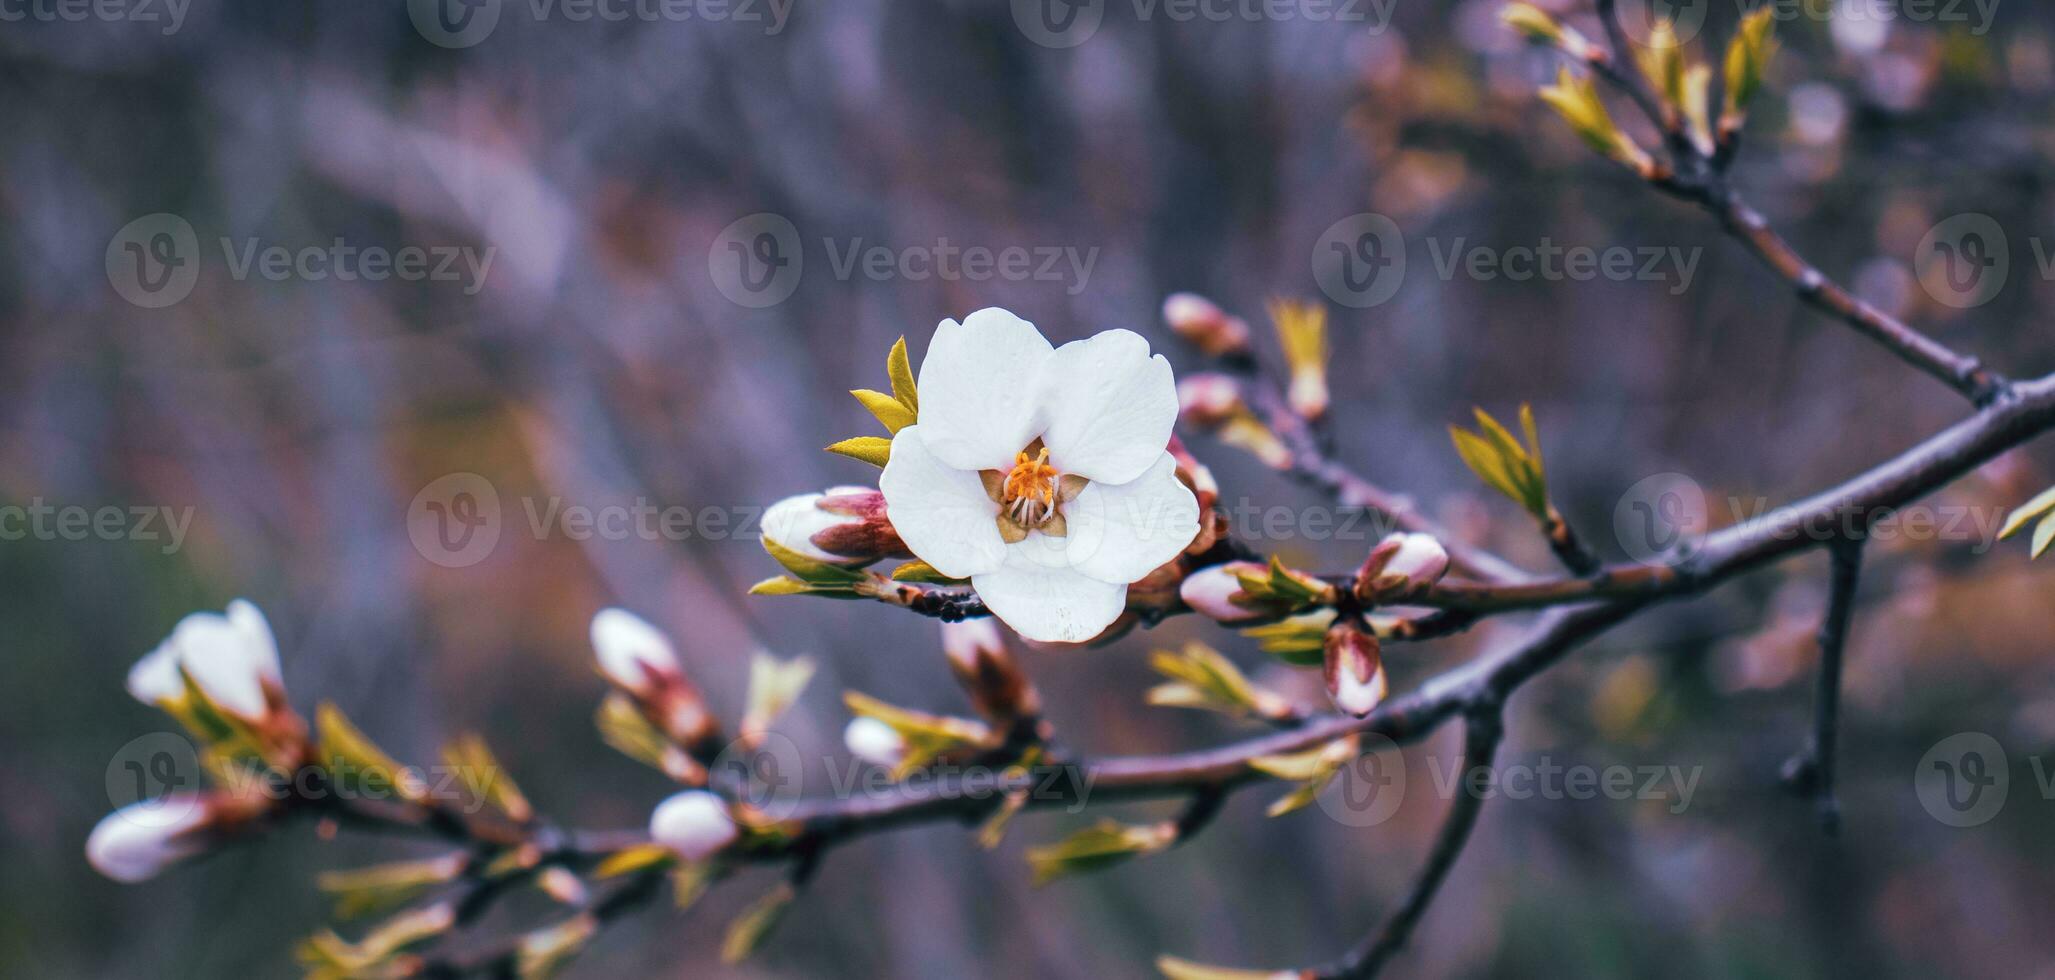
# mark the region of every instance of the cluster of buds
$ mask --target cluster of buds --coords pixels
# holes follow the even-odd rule
[[[1450,565],[1449,555],[1439,541],[1430,534],[1395,532],[1382,539],[1356,573],[1353,589],[1354,596],[1365,605],[1393,602],[1405,598],[1433,585],[1445,575]]]
[[[719,726],[700,693],[684,674],[673,646],[664,634],[637,615],[618,608],[607,608],[596,614],[590,626],[591,639],[600,671],[649,726],[669,742],[697,756],[708,757],[718,750]],[[675,776],[694,776],[689,760],[675,758],[663,767]]]
[[[1176,335],[1207,355],[1215,358],[1246,357],[1249,352],[1249,330],[1243,319],[1231,315],[1207,298],[1193,293],[1179,292],[1165,298],[1162,308],[1163,319]]]
[[[763,539],[812,560],[827,564],[853,567],[871,564],[882,559],[912,557],[886,516],[884,495],[878,489],[844,485],[821,492],[791,496],[772,504],[762,518]]]
[[[255,605],[238,598],[223,613],[201,612],[185,616],[166,640],[136,663],[127,677],[127,689],[138,701],[164,710],[188,729],[210,756],[235,765],[254,764],[290,769],[301,764],[307,756],[306,725],[287,703],[276,642],[265,616]],[[125,806],[104,818],[90,834],[86,849],[89,862],[106,876],[125,883],[146,879],[262,821],[276,806],[254,779],[204,792],[176,792]]]

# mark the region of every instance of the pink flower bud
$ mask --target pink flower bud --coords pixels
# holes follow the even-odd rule
[[[762,519],[762,534],[766,539],[815,561],[843,565],[864,565],[889,557],[909,557],[909,552],[886,517],[883,495],[877,490],[860,487],[836,487],[824,493],[803,494],[785,498],[768,507]]]
[[[171,865],[206,850],[205,830],[211,814],[204,794],[186,792],[168,794],[162,798],[130,804],[104,817],[90,834],[85,848],[89,863],[103,875],[118,882],[133,883],[151,878]]]
[[[1181,422],[1198,429],[1209,430],[1224,424],[1244,410],[1240,386],[1233,378],[1217,373],[1200,373],[1187,376],[1177,384]]]
[[[723,850],[738,837],[738,831],[726,802],[714,793],[702,790],[686,790],[665,799],[653,810],[648,831],[654,841],[669,848],[688,860],[697,861],[706,859]]]
[[[1396,532],[1383,539],[1373,550],[1357,574],[1355,589],[1357,597],[1366,602],[1388,601],[1431,586],[1447,573],[1450,562],[1447,552],[1437,539],[1428,534]]]
[[[266,726],[273,715],[286,711],[279,657],[273,634],[262,612],[248,600],[236,599],[227,606],[226,615],[200,611],[186,616],[163,643],[135,664],[126,680],[129,692],[139,700],[152,706],[183,699],[187,694],[180,668],[216,706],[252,724]]]
[[[941,624],[942,646],[954,673],[981,713],[996,721],[1005,721],[1040,712],[1039,695],[1006,646],[995,620],[990,617]]]
[[[1266,566],[1252,562],[1229,562],[1199,570],[1186,577],[1179,589],[1179,595],[1186,605],[1219,623],[1235,623],[1267,618],[1272,612],[1236,602],[1243,596],[1241,582],[1236,573],[1259,575],[1269,574]]]
[[[667,637],[644,619],[623,609],[607,608],[595,615],[591,625],[591,639],[601,673],[614,685],[633,698],[646,718],[673,741],[693,747],[716,736],[716,725],[701,696],[682,671],[675,651]]]
[[[1169,295],[1163,303],[1162,314],[1168,326],[1182,339],[1192,344],[1205,354],[1216,357],[1228,354],[1246,352],[1248,344],[1248,328],[1243,320],[1229,315],[1213,302],[1195,293],[1182,292]]]
[[[1388,685],[1381,659],[1381,646],[1374,635],[1358,628],[1352,623],[1344,621],[1331,627],[1325,637],[1324,650],[1323,677],[1330,697],[1338,709],[1358,717],[1366,716],[1386,696]]]

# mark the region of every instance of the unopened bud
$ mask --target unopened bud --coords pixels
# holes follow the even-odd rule
[[[1329,628],[1324,641],[1323,677],[1329,696],[1337,708],[1351,715],[1359,717],[1366,715],[1384,699],[1388,686],[1381,660],[1381,650],[1378,638],[1344,619]]]
[[[1204,297],[1193,293],[1183,292],[1170,295],[1164,301],[1162,312],[1165,321],[1175,334],[1209,356],[1219,357],[1224,355],[1245,353],[1248,348],[1249,331],[1244,321],[1228,314],[1216,304]]]
[[[941,624],[942,646],[953,671],[982,714],[998,722],[1038,713],[1040,709],[1038,694],[1007,648],[995,620],[988,617]]]
[[[669,639],[647,621],[621,608],[606,608],[593,617],[590,633],[599,668],[609,681],[633,699],[646,718],[671,740],[691,747],[715,736],[715,722],[698,691],[685,676]]]
[[[653,810],[648,831],[653,841],[669,848],[688,860],[697,861],[710,857],[724,849],[738,837],[738,831],[726,802],[714,793],[703,790],[686,790],[665,799]]]
[[[233,830],[254,819],[270,807],[270,801],[260,795],[234,797],[223,793],[176,792],[125,806],[104,817],[90,833],[86,846],[87,861],[100,873],[118,882],[131,883],[149,879],[176,863],[201,854]]]
[[[1217,622],[1225,624],[1254,621],[1272,616],[1273,612],[1252,601],[1244,591],[1240,575],[1268,575],[1268,566],[1254,562],[1229,562],[1202,569],[1187,576],[1179,588],[1179,595],[1186,605]]]
[[[1185,424],[1202,431],[1215,429],[1241,414],[1245,408],[1239,384],[1233,379],[1220,373],[1198,373],[1187,376],[1177,383],[1180,418]]]
[[[876,718],[862,716],[852,720],[845,729],[844,744],[855,757],[877,766],[888,768],[896,767],[905,758],[907,746],[904,738],[897,730]]]
[[[762,517],[762,536],[789,550],[816,561],[840,565],[864,565],[889,557],[911,557],[909,552],[886,516],[884,496],[874,488],[848,486],[833,488],[824,493],[795,495],[772,504]]]
[[[1448,553],[1435,537],[1422,533],[1395,532],[1382,540],[1372,551],[1357,573],[1354,590],[1357,597],[1367,603],[1389,601],[1431,586],[1446,574],[1450,564]]]

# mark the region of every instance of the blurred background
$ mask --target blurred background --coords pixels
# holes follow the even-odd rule
[[[171,723],[124,696],[125,671],[185,613],[247,595],[271,615],[296,706],[333,699],[396,755],[426,763],[443,737],[480,730],[543,812],[580,827],[641,827],[666,781],[602,746],[589,720],[602,691],[584,634],[595,609],[623,604],[666,628],[724,716],[738,716],[752,650],[816,657],[822,671],[781,727],[818,774],[844,770],[842,689],[938,711],[963,711],[929,621],[877,605],[743,596],[774,569],[752,533],[756,507],[876,473],[819,447],[877,429],[845,389],[883,386],[886,348],[904,333],[917,362],[937,321],[1000,304],[1062,342],[1115,326],[1140,330],[1184,372],[1202,364],[1160,324],[1167,292],[1197,290],[1257,324],[1269,297],[1319,299],[1333,316],[1334,434],[1344,458],[1535,570],[1550,567],[1540,536],[1461,467],[1444,430],[1472,407],[1536,406],[1557,501],[1606,558],[1630,557],[1614,518],[1645,476],[1682,473],[1704,489],[1716,527],[1851,474],[1962,417],[1961,399],[1808,309],[1704,217],[1592,156],[1532,94],[1555,67],[1497,25],[1497,1],[1353,0],[1338,7],[872,0],[588,8],[526,0],[468,5],[135,1],[73,18],[46,4],[0,26],[0,499],[18,532],[1,539],[0,974],[18,977],[291,976],[291,944],[329,921],[312,874],[414,852],[392,839],[317,840],[306,823],[133,887],[101,879],[81,858],[85,834],[112,805],[124,746]],[[1400,967],[1418,976],[2051,976],[2055,807],[2037,779],[2055,763],[2050,573],[2015,542],[1991,548],[1988,522],[2055,478],[2045,446],[1994,462],[1932,502],[1986,524],[1874,545],[1850,655],[1842,760],[1843,838],[1828,841],[1776,774],[1808,730],[1822,557],[1763,571],[1613,632],[1519,695],[1503,762],[1674,768],[1699,773],[1691,798],[1496,800]],[[1298,966],[1340,953],[1401,897],[1445,804],[1421,779],[1390,821],[1351,827],[1319,807],[1269,822],[1263,792],[1243,793],[1210,832],[1177,852],[1031,890],[1020,851],[1080,822],[1058,813],[1023,818],[994,853],[951,825],[895,832],[836,850],[764,954],[736,968],[716,965],[722,925],[772,880],[745,875],[682,916],[657,908],[606,932],[571,976],[1145,976],[1159,951],[1233,966]],[[1780,15],[1781,54],[1749,124],[1737,185],[1817,263],[1875,303],[2017,377],[2055,370],[2049,306],[2055,19],[2042,4],[1817,3]],[[1102,648],[1027,655],[1067,741],[1095,755],[1176,751],[1246,733],[1215,716],[1142,707],[1147,651],[1204,636],[1266,682],[1315,700],[1318,675],[1268,663],[1252,642],[1183,617]],[[2010,754],[2011,800],[1989,823],[1955,829],[1922,808],[1911,774],[1937,740],[1964,730],[1992,734]],[[1334,224],[1369,211],[1394,221],[1410,261],[1389,296],[1359,308],[1315,278],[1316,245]],[[1553,246],[1637,250],[1631,277],[1484,275],[1453,257]],[[1968,213],[2003,282],[1966,304],[1921,261],[1937,227]],[[1323,502],[1232,449],[1194,437],[1230,504],[1313,514]],[[481,482],[498,504],[495,542],[457,554],[420,535],[423,508]],[[1518,618],[1387,656],[1400,691],[1512,634]],[[1251,530],[1252,544],[1314,569],[1353,568],[1370,539]],[[689,514],[690,533],[585,531],[552,515],[644,505]],[[1027,267],[946,270],[950,248],[1026,251]],[[1702,0],[1698,50],[1721,50],[1739,7]],[[792,261],[762,281],[735,272],[768,231]],[[1404,753],[1415,776],[1450,766],[1452,730]],[[1594,36],[1588,6],[1553,5]]]

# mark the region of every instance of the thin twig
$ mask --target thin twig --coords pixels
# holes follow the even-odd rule
[[[1844,653],[1856,599],[1864,540],[1860,535],[1839,539],[1829,546],[1831,570],[1829,603],[1819,629],[1820,662],[1815,691],[1814,731],[1807,747],[1792,763],[1788,770],[1794,782],[1810,792],[1815,802],[1822,831],[1831,836],[1839,834],[1840,810],[1834,787],[1839,704]]]
[[[1403,904],[1370,936],[1334,964],[1303,972],[1309,980],[1359,980],[1376,976],[1402,948],[1465,847],[1487,794],[1484,788],[1494,770],[1494,757],[1503,732],[1502,714],[1495,706],[1474,709],[1467,717],[1462,776],[1441,829]]]

